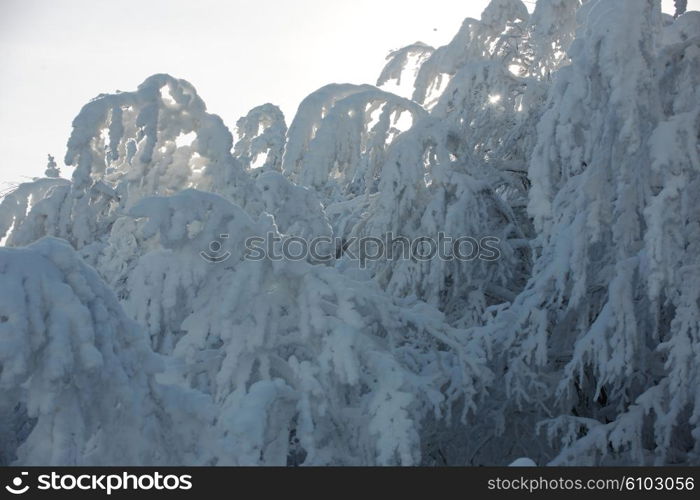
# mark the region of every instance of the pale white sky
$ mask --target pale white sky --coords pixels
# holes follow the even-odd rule
[[[419,40],[435,46],[449,42],[465,17],[479,17],[489,0],[114,0],[0,0],[0,192],[5,181],[21,181],[44,173],[47,152],[53,154],[67,176],[63,158],[72,120],[84,104],[100,93],[134,89],[149,75],[163,72],[191,81],[207,104],[208,110],[221,116],[230,129],[250,108],[269,101],[282,107],[289,124],[300,101],[312,91],[330,82],[375,83],[388,51]],[[700,9],[700,0],[690,0],[689,8]],[[673,0],[664,0],[665,9],[672,9]]]

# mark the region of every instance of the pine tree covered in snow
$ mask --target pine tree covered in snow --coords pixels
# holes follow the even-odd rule
[[[100,465],[198,462],[200,457],[189,453],[200,432],[196,427],[206,415],[189,416],[206,409],[206,397],[178,389],[173,391],[155,382],[155,374],[163,369],[163,360],[151,350],[140,326],[126,316],[116,298],[94,270],[85,263],[65,241],[47,238],[22,249],[0,248],[0,267],[3,283],[0,305],[1,363],[0,433],[3,445],[0,455],[0,463],[6,465],[17,462],[26,465]]]
[[[229,131],[220,117],[209,112],[191,83],[161,74],[150,77],[134,91],[102,94],[85,105],[73,122],[65,163],[75,168],[71,180],[63,179],[51,155],[45,177],[18,185],[0,203],[0,464],[425,465],[585,465],[700,464],[700,201],[700,15],[679,2],[675,18],[661,13],[659,0],[539,0],[531,14],[521,0],[492,0],[479,19],[467,18],[450,44],[435,49],[419,41],[391,53],[375,85],[328,84],[307,96],[288,127],[280,108],[268,103],[254,108]],[[489,238],[497,244],[493,258],[462,259],[383,254],[363,262],[363,243],[387,237],[410,243],[429,238]],[[327,257],[273,258],[294,242],[322,240]],[[409,97],[389,92],[393,82],[414,87]]]

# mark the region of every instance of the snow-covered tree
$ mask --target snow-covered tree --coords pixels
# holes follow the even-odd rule
[[[440,311],[416,300],[395,300],[372,283],[350,280],[333,268],[283,260],[246,260],[246,239],[256,235],[269,235],[274,229],[271,219],[254,222],[242,209],[213,194],[187,190],[175,196],[142,200],[132,211],[132,215],[149,219],[143,230],[147,236],[158,237],[163,248],[144,255],[130,278],[129,308],[139,323],[147,325],[159,351],[170,353],[182,363],[170,375],[189,388],[204,392],[216,401],[221,411],[215,431],[220,440],[231,452],[226,460],[238,465],[301,463],[305,465],[344,464],[418,464],[421,460],[420,435],[426,415],[436,419],[433,427],[446,428],[453,411],[465,412],[474,406],[491,374],[483,364],[485,357],[479,345],[465,347],[463,333],[445,324]],[[197,251],[223,231],[231,236],[224,247],[229,257],[216,265],[201,259]]]
[[[165,75],[154,75],[141,84],[137,91],[101,95],[85,105],[74,121],[65,161],[75,168],[70,185],[62,185],[34,205],[22,227],[16,223],[7,243],[15,246],[28,244],[46,234],[66,239],[78,249],[95,244],[106,237],[112,224],[117,217],[144,196],[174,193],[190,187],[198,187],[241,196],[239,204],[255,206],[257,191],[244,185],[251,182],[244,173],[241,165],[231,156],[232,136],[219,117],[206,112],[206,107],[190,83]]]
[[[126,465],[200,463],[200,455],[191,453],[202,429],[197,427],[206,417],[207,398],[180,389],[174,391],[155,382],[155,374],[163,370],[163,361],[151,349],[141,327],[126,316],[116,298],[93,269],[86,265],[65,241],[46,238],[24,249],[0,249],[0,380],[0,463],[30,465]]]
[[[674,4],[675,8],[674,18],[676,18],[680,16],[686,12],[687,6],[687,0],[674,0]]]
[[[268,102],[238,120],[233,135],[219,116],[209,113],[191,83],[162,74],[148,78],[135,91],[101,95],[86,104],[74,120],[65,162],[75,169],[71,180],[62,179],[51,155],[45,177],[12,188],[0,200],[0,417],[0,464],[31,465],[543,465],[700,465],[700,199],[700,15],[678,0],[676,16],[662,15],[659,0],[539,0],[531,14],[521,0],[492,0],[479,19],[468,18],[449,44],[435,49],[419,42],[390,53],[376,85],[329,84],[308,95],[288,128],[280,108]],[[358,262],[368,238],[390,244],[389,253]],[[322,238],[322,260],[289,246]],[[470,238],[460,250],[474,258],[455,258],[452,242]],[[427,237],[439,245],[423,258]]]
[[[53,156],[49,154],[48,157],[47,167],[45,172],[45,176],[51,178],[55,178],[60,176],[60,170],[57,165]]]
[[[238,137],[234,150],[234,156],[241,161],[246,169],[253,167],[265,171],[272,170],[281,171],[282,161],[286,139],[287,129],[283,113],[277,106],[268,103],[253,109],[244,117],[240,118],[235,125]]]
[[[498,239],[503,258],[497,263],[479,260],[467,262],[433,259],[423,262],[401,259],[380,264],[376,270],[378,281],[400,296],[413,294],[437,305],[463,324],[479,323],[485,307],[511,299],[524,284],[529,268],[530,259],[527,239],[531,231],[525,208],[528,184],[527,163],[536,139],[530,132],[539,118],[546,94],[546,85],[523,70],[514,75],[513,66],[525,64],[526,54],[533,54],[527,12],[523,4],[517,1],[492,2],[479,20],[467,19],[458,35],[446,46],[433,51],[418,70],[414,99],[424,102],[429,88],[442,91],[430,104],[431,112],[419,120],[388,149],[375,196],[366,216],[355,225],[355,234],[378,237],[388,233],[411,240],[423,237],[437,239],[440,232],[455,240],[466,236],[476,238],[490,237]],[[410,47],[395,55],[383,72],[380,83],[392,75],[400,74],[406,55],[415,50]],[[442,77],[449,77],[449,83],[440,85]],[[548,32],[538,39],[552,38]]]
[[[0,240],[7,237],[6,245],[10,246],[15,238],[25,244],[21,237],[15,235],[25,223],[28,213],[50,193],[54,187],[64,187],[70,185],[67,180],[59,178],[45,178],[22,184],[7,192],[0,203]],[[55,225],[56,213],[45,214],[45,218],[51,216]],[[34,241],[36,238],[28,242]]]
[[[412,67],[415,73],[435,50],[434,48],[419,41],[412,44],[391,52],[386,58],[387,62],[377,81],[377,86],[380,87],[394,80],[397,85],[401,85],[401,81],[404,73],[407,67]],[[414,74],[414,79],[418,75]]]
[[[676,463],[697,462],[697,356],[687,347],[695,342],[699,320],[696,294],[678,274],[671,282],[668,252],[675,253],[672,268],[689,272],[696,266],[684,267],[682,254],[689,257],[698,230],[680,204],[679,179],[686,187],[697,173],[697,144],[683,137],[697,137],[695,91],[698,38],[659,50],[660,11],[658,2],[600,1],[583,6],[585,21],[570,51],[573,65],[560,69],[549,96],[548,108],[538,128],[538,140],[529,166],[531,185],[529,211],[536,222],[538,254],[529,284],[508,308],[498,311],[490,325],[475,333],[495,342],[504,371],[504,406],[496,410],[508,413],[508,405],[518,409],[519,420],[550,418],[544,423],[555,449],[561,449],[553,463],[582,464]],[[667,97],[670,88],[677,89],[677,100]],[[673,225],[663,218],[674,217]]]
[[[423,108],[411,101],[367,85],[337,85],[333,84],[318,90],[304,100],[290,128],[289,140],[284,160],[284,172],[301,185],[315,188],[333,202],[373,191],[380,176],[387,148],[401,133],[398,122],[405,115],[410,125],[426,114]]]

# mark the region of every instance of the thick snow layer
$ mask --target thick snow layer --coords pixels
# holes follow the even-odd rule
[[[370,85],[328,84],[306,97],[289,126],[275,104],[262,104],[237,121],[232,133],[219,116],[209,113],[192,84],[163,74],[148,77],[135,91],[100,95],[85,105],[75,119],[65,162],[76,169],[68,181],[50,156],[45,178],[19,185],[0,201],[0,410],[0,464],[29,465],[641,465],[700,465],[700,149],[700,13],[662,16],[659,0],[539,0],[531,15],[520,0],[492,0],[479,19],[468,18],[449,44],[435,49],[418,42],[391,53],[377,83],[411,85],[412,99]],[[493,237],[497,258],[465,260],[382,254],[363,263],[356,256],[368,238],[412,241]],[[328,258],[276,258],[287,244],[321,238]],[[269,258],[256,257],[250,241],[262,242]]]
[[[116,298],[99,277],[64,241],[46,238],[24,249],[0,248],[0,271],[2,278],[0,289],[0,415],[13,417],[0,421],[3,447],[0,456],[4,464],[16,463],[26,465],[142,464],[174,460],[175,454],[166,458],[158,407],[151,386],[153,374],[162,369],[162,360],[152,352],[141,327],[126,316]]]

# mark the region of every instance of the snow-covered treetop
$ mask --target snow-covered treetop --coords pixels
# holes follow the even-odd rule
[[[164,74],[150,76],[133,92],[121,92],[99,96],[83,107],[79,115],[75,118],[65,160],[66,164],[76,166],[72,179],[77,188],[103,178],[113,184],[124,183],[133,203],[142,195],[171,193],[191,187],[213,188],[216,183],[227,177],[225,170],[242,168],[231,157],[232,135],[217,115],[207,113],[205,104],[191,84]]]
[[[401,84],[402,75],[409,63],[419,68],[422,64],[436,49],[419,41],[412,44],[391,52],[386,58],[388,61],[382,71],[377,81],[377,86],[380,87],[393,80],[397,85]]]
[[[386,150],[401,132],[398,123],[405,112],[410,123],[414,123],[426,114],[421,105],[369,85],[333,84],[322,88],[308,96],[302,103],[290,129],[283,167],[284,172],[299,184],[322,190],[327,194],[361,194],[374,187],[374,181],[381,176],[381,168]]]
[[[530,18],[530,42],[533,60],[528,63],[527,73],[538,78],[549,78],[550,74],[557,70],[566,59],[568,49],[575,36],[577,27],[576,14],[581,4],[581,0],[539,0]]]
[[[60,176],[60,170],[57,165],[53,156],[49,154],[48,157],[47,167],[45,173],[45,177],[55,178]]]
[[[435,50],[420,68],[415,81],[414,100],[431,108],[435,96],[431,97],[431,93],[439,95],[443,85],[443,79],[451,77],[467,61],[488,58],[500,60],[507,67],[510,61],[516,61],[519,57],[518,39],[521,35],[529,17],[527,9],[520,0],[493,0],[482,13],[481,20],[469,18],[465,19],[459,31],[450,43]]]
[[[251,110],[246,116],[239,119],[236,124],[236,130],[238,138],[234,148],[234,156],[242,162],[245,168],[255,167],[265,170],[281,170],[287,132],[287,128],[283,114],[277,106],[267,103]]]

